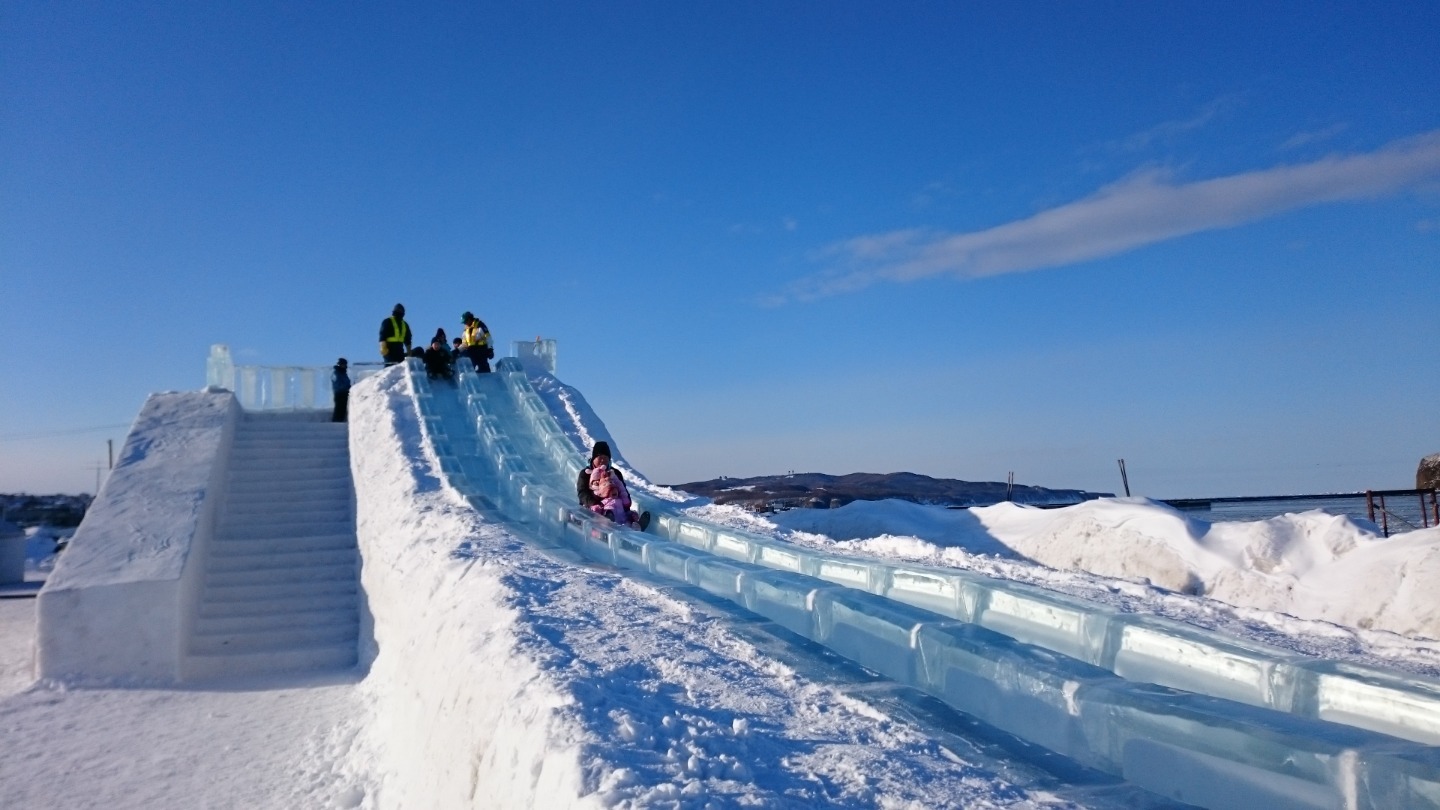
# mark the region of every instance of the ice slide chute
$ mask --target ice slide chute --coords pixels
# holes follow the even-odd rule
[[[519,361],[503,359],[493,374],[460,373],[457,386],[431,386],[414,362],[409,366],[425,431],[452,486],[479,505],[497,510],[540,542],[566,546],[596,561],[692,585],[742,606],[898,682],[913,686],[1005,731],[1166,797],[1205,807],[1348,808],[1440,807],[1440,749],[1427,744],[1440,738],[1440,691],[1429,681],[1296,656],[1154,617],[1128,615],[1043,589],[957,571],[826,554],[696,519],[638,494],[636,499],[656,516],[649,534],[620,527],[577,507],[572,487],[585,459],[533,390]]]

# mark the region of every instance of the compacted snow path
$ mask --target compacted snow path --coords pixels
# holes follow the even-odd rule
[[[362,770],[352,768],[352,745],[365,713],[354,672],[285,680],[253,679],[205,689],[73,689],[33,682],[34,600],[0,600],[0,740],[4,740],[0,766],[0,804],[8,808],[103,808],[107,810],[171,808],[335,808],[360,807],[370,789]]]
[[[7,755],[0,759],[0,784],[4,784],[7,807],[135,808],[234,807],[358,807],[366,788],[335,771],[355,734],[356,701],[353,683],[286,687],[253,684],[248,690],[224,691],[82,689],[71,691],[38,688],[0,703],[0,733],[7,741]]]

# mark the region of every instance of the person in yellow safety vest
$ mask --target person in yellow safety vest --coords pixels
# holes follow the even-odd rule
[[[410,327],[404,320],[405,310],[404,305],[397,302],[390,317],[382,320],[379,333],[380,350],[386,366],[397,364],[403,361],[411,348],[412,338]]]
[[[462,347],[466,357],[470,359],[474,365],[476,373],[487,373],[491,371],[489,360],[495,356],[488,327],[470,312],[466,310],[461,317],[464,328],[462,339]]]

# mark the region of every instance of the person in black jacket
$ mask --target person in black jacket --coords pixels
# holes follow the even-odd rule
[[[630,502],[628,487],[624,482],[623,474],[611,465],[611,453],[608,443],[604,441],[597,441],[593,447],[590,462],[579,474],[577,481],[577,495],[580,506],[598,514],[603,514],[604,507],[603,500],[591,487],[592,472],[598,464],[610,468],[620,483],[625,501]],[[629,525],[643,531],[648,527],[651,517],[648,511],[638,514],[632,508],[628,510]]]
[[[333,367],[332,376],[332,388],[334,399],[333,422],[345,422],[348,418],[348,399],[351,383],[347,370],[348,364],[346,358],[341,357]]]
[[[392,311],[392,316],[383,320],[380,326],[379,335],[381,353],[386,366],[401,363],[412,349],[412,335],[409,325],[404,321],[405,309],[403,304],[397,303]]]
[[[454,380],[453,356],[446,343],[442,332],[433,337],[430,349],[426,349],[423,356],[428,378],[435,379]]]

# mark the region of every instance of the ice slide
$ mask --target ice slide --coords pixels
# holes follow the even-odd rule
[[[574,483],[585,459],[531,386],[521,362],[507,357],[492,374],[461,373],[456,386],[430,384],[416,366],[410,369],[425,432],[451,485],[479,506],[497,511],[538,542],[566,547],[594,561],[697,587],[741,606],[898,682],[915,687],[1006,732],[1169,798],[1204,807],[1347,808],[1440,807],[1440,685],[1430,680],[1308,658],[1154,617],[1115,613],[1113,609],[1018,583],[993,580],[968,572],[829,554],[695,519],[667,503],[636,497],[655,517],[647,534],[617,526],[575,506]]]

